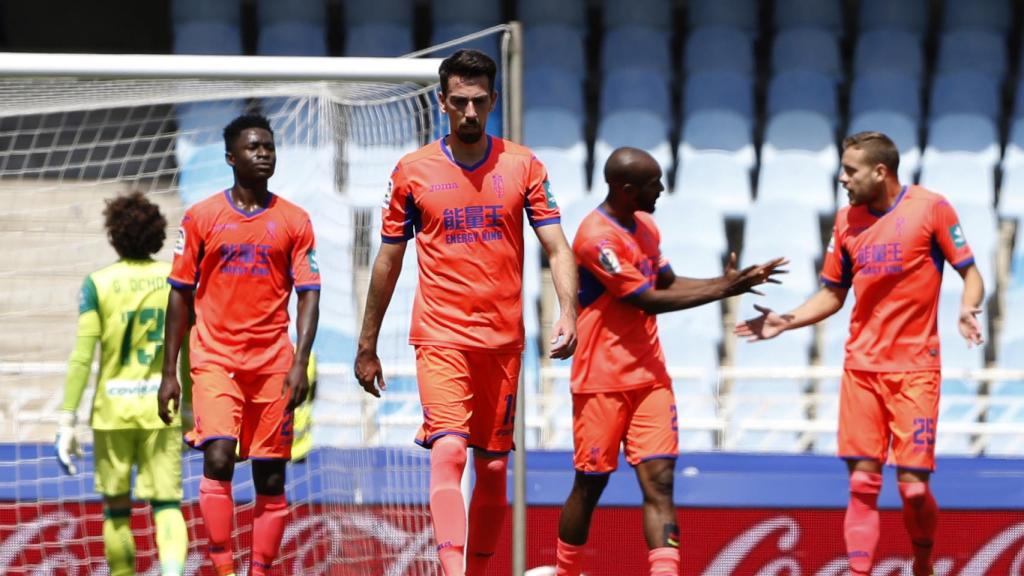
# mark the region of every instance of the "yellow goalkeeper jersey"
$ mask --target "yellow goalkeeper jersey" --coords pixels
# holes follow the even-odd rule
[[[91,412],[91,426],[97,430],[136,429],[152,429],[168,427],[159,419],[157,397],[162,371],[165,314],[170,286],[167,282],[171,267],[169,263],[150,260],[123,260],[88,275],[83,284],[79,301],[78,344],[69,364],[68,379],[65,388],[64,409],[76,409],[88,380],[88,366],[91,362],[96,339],[101,343],[100,371]],[[178,419],[172,426],[181,426]]]

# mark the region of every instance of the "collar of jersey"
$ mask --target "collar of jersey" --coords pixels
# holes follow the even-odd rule
[[[608,213],[599,205],[595,210],[597,211],[612,223],[616,226],[630,233],[630,234],[634,234],[637,226],[635,216],[634,219],[634,225],[630,228],[625,226],[615,218]]]
[[[440,139],[440,147],[449,160],[462,169],[470,172],[475,170],[484,164],[489,158],[492,148],[493,141],[491,135],[485,134],[487,141],[487,145],[485,153],[481,160],[472,165],[466,165],[457,161],[454,157],[446,143],[446,139],[449,134]]]
[[[268,209],[274,201],[274,194],[268,191],[268,200],[267,207],[262,207],[252,212],[247,212],[236,205],[233,201],[230,194],[230,188],[224,190],[224,197],[230,207],[240,214],[246,217],[251,217],[260,214]]]
[[[887,210],[880,212],[875,211],[868,207],[869,213],[876,217],[880,218],[885,215],[892,211],[897,207],[904,197],[908,189],[908,185],[904,185],[902,188],[900,193],[895,202]]]

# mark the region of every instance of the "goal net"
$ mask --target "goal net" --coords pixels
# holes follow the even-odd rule
[[[436,574],[436,559],[427,511],[428,453],[411,443],[420,415],[407,336],[416,275],[409,261],[386,317],[378,349],[392,386],[381,402],[366,395],[350,374],[369,265],[379,243],[379,209],[390,173],[398,158],[441,134],[434,86],[423,79],[436,76],[437,60],[423,60],[411,81],[157,79],[153,78],[89,79],[69,77],[1,77],[0,84],[0,314],[4,328],[0,333],[0,574],[107,574],[102,539],[102,505],[94,488],[88,392],[80,407],[78,436],[87,449],[76,476],[62,474],[52,447],[68,355],[75,340],[78,289],[86,275],[117,260],[102,226],[104,200],[138,189],[160,206],[168,222],[167,239],[157,258],[169,261],[180,218],[187,206],[233,184],[231,170],[225,163],[221,130],[234,116],[251,110],[267,115],[274,129],[279,161],[270,190],[306,208],[316,229],[323,285],[319,330],[315,347],[320,370],[313,407],[313,451],[289,467],[288,497],[293,511],[275,570],[283,574]],[[185,496],[183,507],[189,526],[188,574],[208,573],[209,565],[197,501],[202,455],[187,450],[183,465]],[[248,566],[253,492],[248,463],[239,463],[234,481],[236,566]],[[157,575],[155,536],[148,504],[137,502],[132,519],[138,550],[137,573]]]

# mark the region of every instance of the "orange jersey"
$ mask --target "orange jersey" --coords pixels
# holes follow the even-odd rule
[[[671,383],[657,331],[656,317],[627,302],[626,298],[655,288],[659,271],[669,266],[660,253],[660,234],[653,218],[647,213],[635,212],[635,229],[629,231],[598,207],[582,220],[573,243],[573,249],[579,270],[579,299],[581,310],[577,321],[578,345],[572,364],[571,387],[573,393],[590,393],[623,391],[650,385]]]
[[[546,169],[527,148],[489,135],[486,156],[473,167],[456,163],[443,138],[403,157],[394,170],[383,210],[382,242],[401,243],[415,237],[420,276],[414,303],[409,342],[413,344],[499,352],[517,352],[523,349],[524,335],[522,319],[523,213],[533,228],[560,222],[559,210],[548,188]]]
[[[904,188],[893,207],[883,214],[875,213],[865,206],[847,206],[838,212],[832,238],[826,253],[821,278],[826,285],[853,289],[856,299],[851,316],[850,333],[846,346],[845,369],[878,372],[899,372],[940,369],[937,311],[944,261],[949,261],[954,268],[961,269],[973,263],[974,259],[953,207],[945,198],[915,185]]]
[[[235,207],[226,189],[196,204],[185,213],[180,228],[169,282],[177,288],[195,288],[196,328],[190,341],[190,357],[193,367],[211,363],[228,369],[267,374],[288,372],[293,353],[288,335],[289,317],[287,306],[291,291],[320,290],[320,280],[312,225],[306,211],[273,194],[268,207],[248,214]]]

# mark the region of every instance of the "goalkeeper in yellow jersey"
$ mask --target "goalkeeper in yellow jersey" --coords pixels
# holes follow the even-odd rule
[[[165,238],[166,221],[158,207],[138,192],[108,200],[104,215],[109,240],[119,256],[118,261],[87,276],[81,288],[76,346],[70,357],[56,441],[57,459],[68,474],[77,473],[76,458],[82,456],[75,435],[76,413],[88,382],[96,343],[100,344],[100,372],[90,418],[94,437],[95,487],[104,499],[103,539],[111,576],[135,574],[135,544],[130,525],[132,498],[132,466],[138,466],[133,496],[138,500],[148,500],[152,507],[162,576],[183,574],[188,545],[187,529],[181,512],[181,424],[178,416],[167,426],[159,418],[157,396],[161,376],[166,305],[168,300],[170,263],[154,261],[151,256],[160,250]]]

